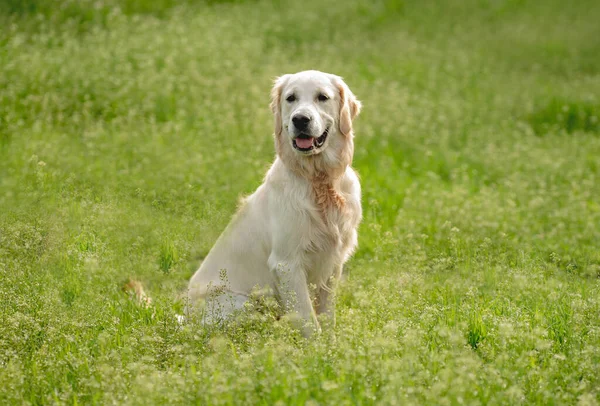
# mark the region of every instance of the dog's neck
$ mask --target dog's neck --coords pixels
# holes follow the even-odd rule
[[[327,220],[327,211],[333,208],[339,210],[343,210],[345,206],[345,199],[338,189],[339,180],[342,176],[332,179],[328,174],[322,173],[324,174],[319,174],[311,180],[312,191],[316,204],[319,208],[325,220]]]

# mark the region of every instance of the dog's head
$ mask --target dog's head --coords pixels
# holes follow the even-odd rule
[[[298,161],[304,159],[321,160],[323,164],[341,164],[350,149],[350,160],[352,153],[352,121],[359,113],[361,105],[340,76],[316,71],[306,71],[293,74],[283,75],[276,80],[272,92],[271,106],[275,120],[275,135],[278,153],[282,159]]]

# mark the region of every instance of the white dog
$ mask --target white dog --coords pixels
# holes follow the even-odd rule
[[[243,307],[255,287],[268,288],[274,292],[284,310],[299,317],[303,334],[307,336],[320,328],[316,315],[324,313],[335,319],[331,295],[336,281],[340,278],[343,265],[353,252],[357,244],[357,227],[362,217],[360,184],[357,175],[350,166],[353,155],[353,140],[352,121],[359,113],[361,105],[340,77],[317,71],[305,71],[279,77],[273,86],[271,106],[275,119],[275,143],[277,155],[262,184],[252,195],[246,198],[238,212],[216,243],[190,281],[188,295],[190,305],[206,301],[205,322],[214,322]],[[316,294],[311,295],[310,285],[316,286]]]

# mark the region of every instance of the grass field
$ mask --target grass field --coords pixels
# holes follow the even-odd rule
[[[599,1],[514,0],[334,1],[50,0],[2,0],[0,8],[0,404],[438,404],[565,404],[596,405],[600,404],[600,23]],[[312,68],[341,74],[365,106],[356,123],[355,167],[361,176],[365,217],[359,232],[360,249],[348,264],[338,293],[337,326],[308,341],[268,312],[252,312],[219,329],[207,330],[193,320],[181,327],[173,320],[188,280],[235,211],[237,199],[257,188],[274,155],[268,94],[275,75]],[[125,297],[120,286],[130,277],[141,280],[154,301],[153,309],[140,308]]]

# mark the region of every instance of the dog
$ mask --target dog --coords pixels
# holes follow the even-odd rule
[[[204,303],[204,323],[214,323],[243,308],[254,288],[266,288],[275,295],[284,312],[289,313],[305,337],[321,329],[316,315],[323,315],[335,323],[333,296],[335,284],[341,277],[343,266],[357,248],[357,228],[362,218],[361,189],[358,176],[351,167],[354,148],[352,123],[361,110],[361,104],[340,76],[312,70],[282,76],[276,79],[271,92],[271,109],[274,116],[274,133],[276,158],[266,175],[263,182],[253,194],[243,200],[237,213],[221,235],[189,282],[188,293],[189,308],[193,309],[200,303]]]

